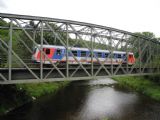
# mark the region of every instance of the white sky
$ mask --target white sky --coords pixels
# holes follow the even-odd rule
[[[27,15],[31,15],[49,17],[55,18],[72,20],[91,23],[97,24],[124,30],[132,32],[141,32],[148,31],[152,32],[157,36],[155,37],[160,37],[160,0],[0,0],[0,12],[5,13],[22,14]]]

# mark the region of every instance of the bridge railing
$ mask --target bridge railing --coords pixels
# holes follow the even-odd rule
[[[69,80],[90,79],[94,79],[100,76],[106,76],[139,74],[143,74],[158,73],[160,70],[160,44],[157,39],[152,39],[146,38],[142,36],[125,31],[103,26],[92,24],[74,21],[51,18],[31,16],[8,14],[0,13],[0,56],[1,60],[0,71],[0,80],[4,82],[1,83],[8,83],[42,81],[50,81]],[[43,50],[43,45],[52,45],[63,46],[66,50],[65,57],[67,62],[63,63],[59,61],[55,63],[51,60]],[[72,51],[73,47],[78,47],[87,49],[89,51],[90,63],[84,64]],[[127,62],[125,65],[122,62],[115,65],[115,59],[113,59],[114,51],[121,51],[126,52],[125,58]],[[111,53],[104,59],[102,59],[96,55],[93,51],[96,49],[107,50]],[[34,47],[37,47],[40,51],[40,59],[39,63],[33,62],[31,58],[34,51]],[[128,64],[128,55],[131,51],[134,54],[136,61],[132,66]],[[76,64],[71,64],[69,56],[73,56],[72,59]],[[48,64],[44,64],[43,58],[45,58]],[[111,63],[106,65],[106,61],[108,61]]]

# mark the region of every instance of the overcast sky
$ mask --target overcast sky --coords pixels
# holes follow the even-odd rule
[[[148,31],[152,32],[157,36],[155,37],[160,37],[160,0],[0,0],[0,12],[5,13],[22,14],[27,15],[31,15],[49,17],[55,18],[72,20],[91,23],[97,24],[124,30],[132,32],[139,32]]]

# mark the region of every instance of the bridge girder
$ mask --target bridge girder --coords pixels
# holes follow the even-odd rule
[[[100,76],[105,76],[107,77],[123,75],[137,75],[159,73],[160,71],[160,54],[159,56],[160,48],[160,42],[157,40],[148,38],[129,32],[109,27],[87,23],[68,20],[59,19],[43,17],[20,15],[0,13],[0,20],[5,21],[8,25],[0,25],[0,30],[2,31],[0,34],[0,44],[1,48],[0,50],[5,52],[0,54],[2,61],[0,69],[0,84],[16,84],[19,79],[19,83],[27,83],[41,81],[47,82],[50,81],[54,81],[89,79],[97,78]],[[44,44],[59,44],[63,45],[66,49],[66,64],[61,65],[61,62],[54,63],[50,60],[42,48]],[[114,50],[119,50],[124,51],[128,54],[129,52],[133,52],[136,56],[136,63],[130,67],[128,63],[124,65],[121,63],[117,65],[112,64],[114,61],[112,56]],[[78,45],[80,45],[88,49],[91,53],[91,64],[87,65],[81,63],[73,53],[71,52],[71,48]],[[93,50],[96,49],[108,49],[111,53],[103,62],[97,57],[94,55]],[[32,47],[35,46],[41,51],[40,60],[40,64],[31,63]],[[69,52],[71,53],[74,59],[77,63],[77,65],[71,65],[68,60]],[[22,69],[18,72],[23,74],[27,73],[28,78],[22,76],[20,77],[16,77],[17,73],[14,69]],[[50,64],[48,69],[44,68],[43,59],[43,55]],[[27,57],[19,52],[23,47],[26,51]],[[104,64],[107,59],[111,59],[111,65],[106,65]],[[9,35],[4,37],[3,35],[4,31],[9,33]],[[39,71],[34,71],[34,66],[36,70],[38,65]],[[95,64],[92,59],[95,59],[97,63]],[[126,56],[127,61],[129,56]],[[24,68],[26,70],[21,70]],[[40,44],[40,47],[37,45]]]

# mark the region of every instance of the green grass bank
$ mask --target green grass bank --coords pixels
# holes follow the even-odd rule
[[[160,79],[160,75],[155,75],[157,76],[152,75],[154,76],[134,76],[118,77],[113,77],[114,80],[118,81],[120,86],[133,90],[134,90],[143,94],[155,100],[160,101],[160,83],[159,85]]]
[[[16,108],[17,107],[22,105],[26,103],[37,99],[38,98],[47,94],[54,94],[61,89],[62,89],[67,86],[70,82],[57,82],[51,83],[52,82],[48,83],[39,83],[25,84],[7,85],[1,85],[0,88],[0,115],[2,115]]]

